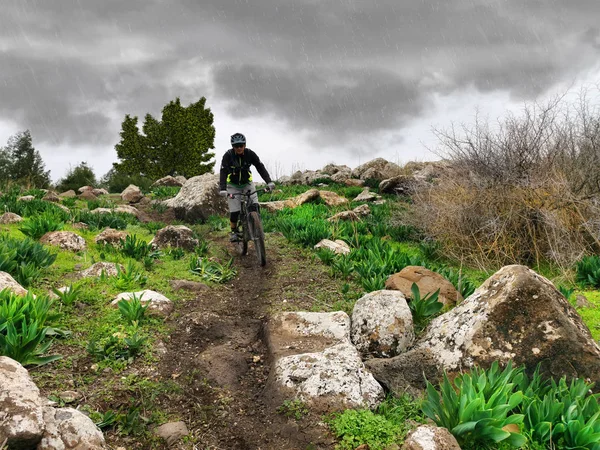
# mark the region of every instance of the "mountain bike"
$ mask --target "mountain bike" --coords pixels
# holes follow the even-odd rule
[[[257,259],[261,266],[266,266],[266,254],[264,240],[264,233],[258,203],[251,203],[251,195],[258,193],[266,189],[259,189],[253,192],[250,191],[242,193],[228,194],[231,199],[238,194],[241,198],[240,222],[242,230],[239,234],[240,240],[233,243],[238,255],[247,255],[248,249],[248,242],[253,241]]]

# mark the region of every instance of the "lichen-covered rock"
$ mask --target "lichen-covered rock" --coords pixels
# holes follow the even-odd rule
[[[117,230],[110,228],[106,228],[94,238],[95,244],[102,245],[121,246],[121,240],[125,240],[128,235],[125,231]]]
[[[367,204],[363,204],[358,206],[352,210],[357,216],[360,216],[365,217],[371,214],[371,210],[370,208]]]
[[[14,213],[10,212],[6,212],[0,216],[0,224],[10,224],[19,223],[23,221],[22,217]]]
[[[37,450],[102,450],[107,449],[103,434],[96,426],[91,419],[78,410],[71,408],[61,408],[45,407],[43,411],[43,415],[45,423],[45,432]]]
[[[363,191],[356,197],[355,197],[353,201],[358,202],[374,202],[380,199],[382,197],[377,194],[370,191],[368,187],[367,187],[363,189]]]
[[[69,190],[59,194],[59,197],[66,198],[73,198],[77,196],[76,192],[73,190]]]
[[[353,407],[374,408],[383,400],[384,394],[383,389],[366,369],[356,348],[351,344],[346,342],[329,347],[320,352],[297,354],[279,358],[274,364],[271,382],[274,388],[280,390],[280,395],[284,392],[289,392],[288,396],[300,399],[312,405],[317,410],[324,407],[328,410],[340,410]]]
[[[212,215],[221,215],[227,212],[227,203],[225,199],[219,196],[219,174],[208,173],[200,176],[193,177],[187,180],[176,197],[164,201],[163,204],[174,209],[176,217],[191,223],[198,221],[205,221]]]
[[[352,315],[351,339],[360,353],[372,355],[376,357],[392,357],[404,352],[413,344],[415,336],[413,325],[412,314],[404,296],[401,292],[380,290],[369,293],[358,300],[355,304]]]
[[[144,196],[139,187],[131,184],[120,194],[122,201],[130,203],[136,203],[140,201]]]
[[[118,302],[122,300],[131,300],[135,297],[144,305],[149,304],[147,312],[151,313],[155,313],[160,316],[166,317],[170,315],[174,307],[172,301],[165,296],[157,292],[150,290],[142,290],[144,291],[120,293],[110,304],[117,307]]]
[[[330,175],[330,176],[340,172],[351,172],[351,168],[345,165],[328,164],[322,168],[320,172],[325,174]]]
[[[338,213],[327,219],[330,222],[341,221],[339,220],[346,221],[359,221],[361,220],[359,216],[353,211],[342,211]]]
[[[169,175],[158,180],[153,183],[152,186],[160,186],[177,187],[181,187],[185,181],[185,179],[184,178],[184,182],[182,182],[174,177]]]
[[[150,243],[152,245],[157,248],[179,247],[192,252],[198,246],[199,242],[194,236],[193,231],[184,225],[168,225],[167,227],[160,229]]]
[[[30,378],[28,371],[17,362],[5,356],[0,356],[0,444],[5,444],[11,449],[28,449],[35,448],[42,438],[45,427],[43,413],[44,403],[37,387]]]
[[[398,175],[398,176],[386,179],[380,182],[379,187],[379,192],[382,193],[393,194],[408,195],[412,194],[414,190],[417,183],[413,177],[404,175]]]
[[[366,179],[373,178],[381,180],[399,175],[402,169],[397,164],[389,162],[383,158],[377,158],[367,162],[355,168],[352,172],[352,176],[355,178]],[[377,176],[373,175],[377,174]]]
[[[173,422],[164,424],[156,428],[155,433],[160,437],[165,440],[168,446],[170,447],[182,438],[188,435],[189,431],[185,423],[181,421],[177,422]]]
[[[314,247],[315,249],[324,248],[329,250],[336,254],[350,254],[351,250],[348,244],[342,240],[338,240],[332,241],[328,239],[324,239],[317,243]]]
[[[94,187],[89,185],[87,185],[79,188],[78,191],[79,193],[83,193],[89,191],[91,191],[90,192],[94,190]]]
[[[446,305],[454,306],[456,303],[460,303],[463,299],[462,295],[457,291],[453,284],[441,275],[424,267],[418,266],[407,266],[398,273],[391,275],[386,282],[386,289],[397,290],[401,291],[406,298],[412,298],[411,288],[413,283],[417,283],[418,288],[422,299],[426,294],[434,293],[437,289],[441,289],[437,300]]]
[[[25,202],[34,200],[36,198],[32,195],[26,195],[18,198],[18,201],[22,201]]]
[[[341,196],[334,192],[325,190],[320,190],[319,194],[321,198],[327,206],[339,206],[347,204],[349,202],[347,198]]]
[[[558,378],[562,376],[587,378],[596,383],[600,382],[600,348],[592,338],[591,334],[576,311],[550,281],[524,266],[514,265],[504,267],[491,277],[469,297],[454,309],[433,320],[417,347],[431,349],[442,367],[451,370],[470,367],[476,364],[487,368],[495,361],[506,364],[510,359],[517,365],[525,364],[529,371],[533,371],[537,364],[541,362],[541,374]]]
[[[0,271],[0,291],[7,289],[11,290],[14,293],[18,295],[25,295],[28,291],[21,286],[10,274],[6,272]]]
[[[82,194],[79,194],[78,198],[82,200],[96,200],[97,198],[98,197],[94,194],[92,189],[88,190],[85,190],[80,193]]]
[[[320,194],[318,189],[311,189],[299,195],[292,199],[289,200],[292,201],[294,206],[299,206],[304,204],[315,200],[319,198]]]
[[[117,276],[118,274],[117,266],[122,273],[126,269],[120,264],[105,262],[97,262],[87,269],[79,272],[79,276],[84,278],[89,277],[100,277],[103,273],[107,276]]]
[[[106,195],[110,194],[109,193],[106,189],[100,188],[96,188],[92,190],[92,193],[97,196]]]
[[[292,204],[286,201],[271,201],[269,202],[259,202],[260,207],[265,209],[267,211],[272,212],[276,212],[281,211],[285,208],[288,207],[293,206]]]
[[[42,200],[51,202],[55,202],[55,203],[60,201],[60,197],[54,192],[48,191],[45,195],[42,199]]]
[[[57,246],[61,249],[76,252],[81,251],[86,249],[86,243],[84,238],[73,232],[65,231],[53,231],[45,234],[39,239],[42,244]]]
[[[133,215],[137,218],[139,219],[141,214],[139,210],[133,206],[129,205],[120,205],[115,208],[114,212],[120,213],[124,213]]]
[[[455,437],[445,428],[428,425],[421,425],[409,433],[402,447],[402,450],[461,450],[461,449]]]

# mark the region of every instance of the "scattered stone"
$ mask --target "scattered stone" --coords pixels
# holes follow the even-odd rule
[[[90,211],[90,213],[95,214],[108,214],[113,213],[113,210],[106,208],[99,207]]]
[[[60,399],[66,403],[72,403],[82,398],[82,394],[78,392],[74,391],[64,391],[60,393],[59,392],[58,396]]]
[[[27,201],[31,201],[35,199],[36,198],[32,195],[25,195],[27,196],[22,196],[18,198],[18,201],[22,201],[26,202]]]
[[[360,353],[381,357],[392,357],[404,352],[413,344],[415,336],[411,311],[402,292],[381,290],[369,293],[358,300],[355,304],[352,315],[351,339]]]
[[[85,190],[81,192],[81,194],[77,197],[82,200],[96,200],[97,198],[97,196],[93,194],[93,190]]]
[[[373,202],[381,198],[381,196],[370,191],[368,187],[367,187],[352,201],[359,202]]]
[[[72,225],[73,228],[83,230],[87,230],[89,229],[89,225],[85,223],[81,222],[77,222]]]
[[[402,447],[402,450],[461,450],[461,449],[455,437],[445,428],[428,425],[421,425],[409,433]]]
[[[315,249],[324,248],[328,249],[336,254],[350,254],[351,250],[348,244],[341,240],[332,241],[328,239],[324,239],[314,246]]]
[[[73,190],[69,190],[59,194],[59,197],[66,198],[73,198],[77,196],[76,192]]]
[[[406,298],[412,298],[412,284],[416,283],[419,288],[421,298],[430,293],[432,294],[438,289],[440,289],[438,300],[445,305],[453,306],[457,303],[460,303],[463,299],[462,295],[457,291],[453,284],[441,275],[424,267],[418,266],[407,266],[398,273],[391,275],[387,280],[385,285],[386,289],[397,290],[401,291]]]
[[[327,206],[339,206],[349,203],[348,199],[339,195],[334,192],[324,190],[320,190],[319,194],[321,198]]]
[[[11,449],[22,449],[35,448],[42,438],[45,428],[43,410],[43,403],[39,390],[30,377],[28,371],[17,362],[5,356],[0,356],[0,378],[1,382],[0,395],[0,404],[2,408],[0,412],[0,444],[4,443]]]
[[[153,183],[152,186],[162,186],[177,187],[181,187],[185,181],[185,178],[183,182],[182,182],[174,177],[169,175],[158,180]]]
[[[160,229],[150,243],[152,245],[156,248],[160,248],[161,249],[171,247],[183,248],[188,251],[193,251],[199,245],[199,241],[195,238],[192,230],[184,225],[169,225],[164,228]]]
[[[576,307],[579,308],[589,308],[593,306],[589,301],[586,296],[585,296],[581,294],[576,296]]]
[[[126,232],[109,228],[105,228],[101,233],[96,236],[94,240],[96,244],[101,245],[121,246],[121,240],[125,240],[128,235]]]
[[[192,292],[205,292],[211,289],[208,286],[202,283],[194,281],[184,280],[170,280],[170,284],[173,290],[184,290]]]
[[[331,176],[340,172],[351,172],[351,168],[345,165],[328,164],[322,168],[320,172]]]
[[[10,224],[19,223],[23,221],[22,217],[14,213],[10,212],[6,212],[0,216],[0,224]]]
[[[140,201],[144,196],[139,187],[131,184],[120,194],[122,201],[130,203],[136,203]]]
[[[363,204],[358,206],[352,210],[353,212],[359,216],[361,216],[365,217],[371,214],[371,212],[370,208],[367,204]]]
[[[116,306],[120,300],[132,300],[134,296],[144,305],[149,304],[148,309],[149,313],[153,312],[162,317],[168,317],[172,312],[174,307],[172,301],[165,296],[157,292],[150,290],[142,290],[144,291],[120,293],[111,303],[111,305]]]
[[[219,174],[208,173],[200,176],[193,177],[186,181],[182,188],[176,197],[164,201],[163,204],[174,209],[175,214],[177,218],[192,223],[199,221],[205,221],[212,215],[221,215],[227,212],[227,203],[225,199],[219,196]]]
[[[343,180],[343,182],[346,186],[355,187],[360,187],[364,186],[365,183],[364,180],[349,178],[345,180]]]
[[[310,189],[304,193],[299,195],[293,199],[289,200],[293,202],[294,206],[299,206],[304,204],[315,200],[320,197],[320,194],[318,189]]]
[[[100,277],[103,273],[109,277],[118,275],[117,264],[108,262],[97,262],[87,269],[80,272],[79,276],[84,278],[89,277]],[[122,272],[125,270],[123,266],[119,264],[118,266],[120,271]]]
[[[44,407],[43,415],[45,423],[45,431],[38,449],[43,450],[78,450],[82,449],[89,450],[103,450],[107,448],[105,442],[103,434],[96,426],[91,419],[78,410],[71,408],[62,408]]]
[[[68,213],[70,213],[70,212],[69,208],[64,205],[60,204],[61,203],[56,203],[55,205],[62,210]]]
[[[363,180],[371,178],[381,181],[385,179],[394,177],[400,174],[402,170],[397,164],[389,162],[382,158],[377,158],[355,168],[352,172],[352,178],[359,178]]]
[[[65,231],[53,231],[45,234],[40,238],[40,243],[50,245],[57,246],[61,249],[76,252],[81,251],[86,249],[86,243],[84,238],[73,232]]]
[[[97,196],[105,195],[109,195],[109,192],[105,189],[101,188],[97,188],[92,190],[92,193]]]
[[[120,205],[113,211],[119,213],[124,213],[134,215],[135,217],[139,219],[141,214],[139,210],[136,208],[130,205]]]
[[[93,191],[94,189],[94,187],[92,186],[86,185],[88,186],[83,186],[78,189],[78,192],[83,193],[89,191]]]
[[[180,421],[181,422],[175,422],[164,424],[156,428],[155,433],[160,437],[165,440],[168,446],[171,446],[181,439],[189,434],[188,428],[184,422]]]
[[[327,219],[329,222],[340,221],[338,220],[349,221],[359,221],[361,220],[359,216],[353,211],[342,211]]]
[[[60,202],[60,198],[55,192],[51,192],[51,191],[47,193],[46,194],[42,199],[42,200],[52,202],[56,202],[54,203]]]

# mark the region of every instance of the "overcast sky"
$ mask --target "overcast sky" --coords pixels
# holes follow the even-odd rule
[[[269,168],[283,176],[293,169],[318,168],[331,161],[352,166],[378,156],[397,162],[436,159],[425,147],[435,145],[430,128],[448,126],[451,121],[471,122],[476,109],[494,119],[527,102],[588,83],[600,83],[600,0],[125,0],[0,0],[0,145],[18,131],[30,129],[35,143],[55,181],[71,166],[85,160],[102,176],[116,159],[115,148],[124,114],[160,116],[161,107],[178,96],[186,106],[204,95],[215,116],[217,158],[229,147],[229,135],[241,131]]]

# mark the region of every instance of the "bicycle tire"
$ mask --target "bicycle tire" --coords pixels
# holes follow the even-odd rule
[[[249,213],[248,222],[250,229],[258,261],[261,266],[266,266],[266,255],[264,239],[264,233],[260,216],[257,211],[253,211]]]
[[[238,255],[242,256],[246,256],[248,252],[248,248],[249,234],[247,229],[243,224],[242,227],[242,238],[241,240],[234,243],[234,247]]]

